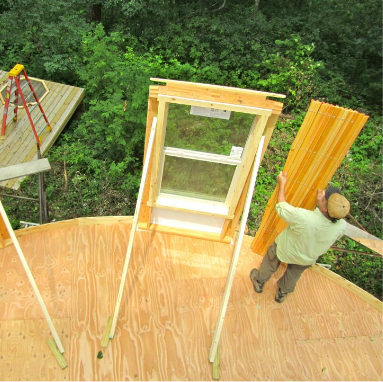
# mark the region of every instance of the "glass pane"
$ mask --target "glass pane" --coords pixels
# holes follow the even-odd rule
[[[165,160],[162,181],[161,192],[171,194],[208,200],[223,202],[225,201],[236,167],[231,165],[194,160],[169,156],[165,156]]]
[[[224,155],[229,155],[233,146],[244,147],[255,115],[230,111],[230,120],[190,114],[191,106],[175,104],[170,103],[167,122],[165,142],[165,146],[192,150]],[[200,108],[208,112],[212,109],[206,108]]]

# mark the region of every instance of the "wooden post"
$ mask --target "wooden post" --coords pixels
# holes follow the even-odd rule
[[[35,294],[42,310],[56,344],[58,349],[62,353],[64,353],[64,349],[53,324],[43,300],[30,269],[13,230],[6,213],[0,200],[0,213],[3,220],[17,252]]]
[[[114,335],[117,322],[119,310],[121,302],[127,273],[129,264],[134,242],[135,233],[137,228],[138,220],[142,197],[146,179],[154,141],[157,123],[157,118],[154,116],[151,131],[148,146],[144,163],[142,175],[138,197],[136,204],[136,208],[132,225],[130,234],[128,247],[126,255],[119,291],[115,308],[111,329],[109,336],[112,339]]]
[[[252,198],[254,191],[257,175],[260,164],[265,137],[263,135],[258,148],[254,166],[252,172],[251,179],[241,222],[238,236],[234,250],[232,261],[227,280],[219,317],[218,324],[213,336],[212,345],[210,350],[209,361],[213,363],[214,362],[225,316],[228,304],[233,281],[234,280],[235,272],[238,261],[243,239],[244,233],[249,212]]]

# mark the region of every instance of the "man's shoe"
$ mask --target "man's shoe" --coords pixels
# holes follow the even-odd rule
[[[280,288],[279,287],[275,297],[275,301],[279,303],[282,303],[286,297],[288,293],[286,292],[287,293],[282,292]]]
[[[264,284],[265,284],[264,282],[262,283],[257,281],[258,270],[255,267],[250,273],[250,278],[252,282],[254,289],[257,293],[261,293],[263,292]]]

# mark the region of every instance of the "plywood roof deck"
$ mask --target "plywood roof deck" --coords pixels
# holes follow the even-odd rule
[[[125,254],[127,249],[132,218],[112,217],[108,218],[84,218],[16,231],[20,243],[64,346],[69,368],[61,370],[46,343],[49,330],[13,246],[0,249],[0,380],[212,380],[212,369],[208,356],[232,255],[233,245],[154,232],[138,231],[129,269],[115,337],[103,351],[104,359],[97,359],[107,318],[113,314]],[[279,270],[265,287],[264,294],[255,294],[248,276],[250,270],[261,263],[261,258],[250,250],[251,237],[247,237],[243,245],[221,337],[220,352],[221,380],[383,380],[382,361],[382,312],[331,279],[311,270],[305,271],[295,291],[282,305],[274,301],[276,282],[284,269]]]
[[[49,92],[41,101],[42,106],[52,127],[52,131],[48,133],[47,128],[42,135],[42,144],[41,151],[43,155],[48,151],[57,139],[82,100],[85,94],[84,89],[80,88],[44,80]],[[7,128],[5,140],[0,140],[0,167],[4,167],[37,159],[37,151],[35,138],[24,108],[18,109],[18,121],[10,123]],[[16,189],[19,188],[21,179],[13,179],[8,181],[0,182],[0,186]],[[8,81],[8,72],[0,71],[0,88]],[[3,116],[4,105],[0,101],[0,109],[1,121]]]

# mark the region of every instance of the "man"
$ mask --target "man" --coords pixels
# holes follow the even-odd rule
[[[297,282],[303,272],[316,262],[317,258],[324,253],[345,233],[346,223],[343,218],[349,213],[350,204],[337,188],[331,187],[325,191],[318,189],[317,194],[317,208],[313,211],[295,207],[286,202],[285,187],[287,180],[287,173],[280,173],[277,178],[279,186],[276,210],[278,214],[289,226],[278,235],[275,241],[268,249],[259,270],[255,268],[251,271],[250,276],[254,289],[258,293],[262,293],[265,284],[283,261],[288,266],[284,274],[278,281],[278,289],[274,300],[281,304],[288,294],[294,291]]]

